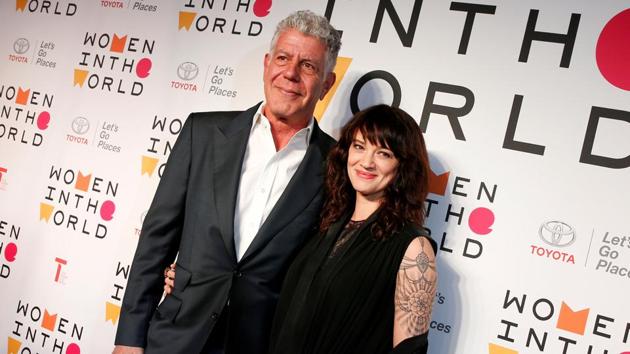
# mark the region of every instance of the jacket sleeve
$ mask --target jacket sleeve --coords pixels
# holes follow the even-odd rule
[[[193,120],[192,114],[186,121],[172,149],[151,205],[144,222],[134,257],[123,301],[116,337],[114,344],[141,347],[146,347],[149,323],[163,292],[163,269],[175,259],[180,243],[185,213],[185,205],[191,161]]]
[[[428,331],[423,334],[407,338],[401,342],[392,350],[390,354],[426,354],[428,349]]]

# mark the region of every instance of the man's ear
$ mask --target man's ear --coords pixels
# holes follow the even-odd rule
[[[264,69],[266,70],[268,66],[270,59],[271,58],[270,53],[266,53],[263,60]]]
[[[322,100],[333,86],[336,80],[336,74],[333,72],[329,72],[331,73],[328,73],[323,85],[323,89],[320,98],[320,100]]]

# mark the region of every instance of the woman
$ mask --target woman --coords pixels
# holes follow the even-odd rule
[[[272,329],[270,354],[321,353],[386,353],[392,351],[396,353],[427,353],[427,334],[436,287],[435,244],[421,227],[424,220],[424,202],[428,188],[428,159],[421,131],[413,119],[401,109],[379,104],[357,113],[343,129],[339,141],[327,157],[326,196],[318,235],[310,239],[293,262],[285,278]],[[168,293],[174,274],[171,269],[166,280]]]

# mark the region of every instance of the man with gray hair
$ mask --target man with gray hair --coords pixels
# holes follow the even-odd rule
[[[313,115],[317,101],[323,98],[335,82],[333,70],[340,47],[340,36],[325,18],[308,11],[299,11],[279,22],[269,50],[264,59],[264,101],[245,111],[192,113],[188,118],[174,146],[144,223],[128,281],[116,337],[114,353],[266,353],[272,319],[285,273],[296,252],[316,228],[323,200],[322,171],[326,156],[335,141],[319,129]],[[157,306],[162,294],[163,271],[177,256],[177,268],[173,291]]]

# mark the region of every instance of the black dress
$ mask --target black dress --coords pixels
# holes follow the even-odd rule
[[[285,278],[272,329],[270,354],[312,354],[391,353],[393,343],[394,299],[397,272],[407,247],[415,237],[427,234],[423,229],[409,225],[400,232],[383,241],[374,240],[369,228],[378,216],[378,212],[371,216],[339,247],[335,247],[340,234],[350,215],[331,226],[326,234],[313,237],[304,247],[292,264]],[[395,348],[394,353],[427,353],[427,334],[406,339]],[[435,242],[428,237],[435,252]],[[335,255],[330,256],[334,247]]]

